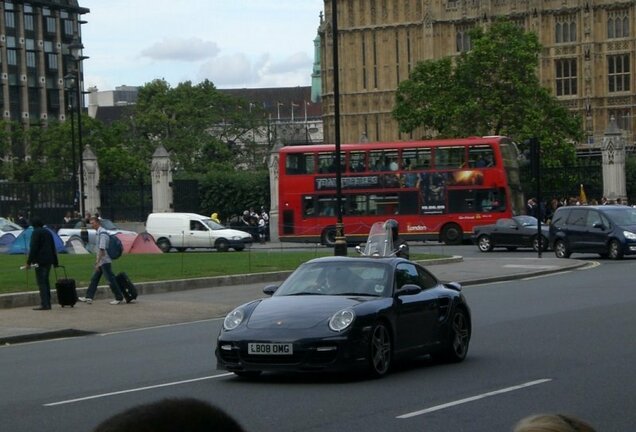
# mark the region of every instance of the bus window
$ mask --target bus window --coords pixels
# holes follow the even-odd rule
[[[286,174],[312,174],[315,172],[314,161],[314,153],[304,153],[302,154],[287,154],[286,161]]]
[[[363,215],[367,214],[366,195],[350,195],[346,197],[345,204],[345,214],[350,215]]]
[[[431,166],[431,148],[421,148],[419,149],[411,148],[402,150],[402,166],[404,170],[409,169],[413,170],[418,169],[429,169]]]
[[[318,197],[318,212],[319,216],[336,216],[336,199],[333,197]]]
[[[418,199],[418,192],[403,192],[399,194],[398,214],[406,215],[410,214],[413,215],[418,214],[418,206],[419,208]]]
[[[453,146],[451,147],[437,147],[435,150],[435,167],[438,169],[456,169],[465,168],[465,146]]]
[[[303,216],[306,217],[312,217],[316,215],[315,208],[315,201],[313,196],[306,196],[304,197],[303,198]]]
[[[366,165],[365,160],[366,156],[366,152],[362,151],[351,151],[349,154],[349,172],[364,172],[366,169]]]
[[[494,164],[494,156],[493,151],[491,146],[487,145],[474,145],[469,147],[468,151],[469,165],[471,167],[475,167],[479,168],[484,167],[492,167]]]
[[[398,214],[398,205],[399,203],[398,196],[394,194],[380,194],[376,195],[369,195],[369,214],[376,215],[391,215]]]
[[[335,173],[335,153],[319,153],[318,158],[319,167],[318,169],[319,173]]]
[[[398,162],[398,155],[397,150],[379,150],[371,151],[369,157],[369,169],[372,171],[397,171],[399,167]]]

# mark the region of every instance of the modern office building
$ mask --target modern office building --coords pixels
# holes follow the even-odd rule
[[[339,74],[341,110],[341,134],[343,143],[358,142],[364,135],[371,141],[404,140],[421,137],[425,131],[404,134],[399,132],[397,123],[391,116],[398,84],[407,78],[417,62],[449,56],[456,56],[472,47],[468,31],[475,26],[487,26],[495,17],[507,17],[525,29],[536,33],[543,47],[538,72],[540,80],[564,106],[581,116],[587,136],[585,142],[578,144],[580,149],[593,149],[599,146],[610,119],[614,117],[626,136],[627,142],[633,144],[635,128],[633,120],[636,101],[635,82],[636,6],[635,1],[582,0],[348,0],[338,2]],[[331,0],[325,0],[326,19],[320,25],[321,40],[324,129],[326,143],[334,140],[333,69],[331,22]]]
[[[77,83],[71,79],[79,79],[79,88],[83,89],[81,63],[81,35],[82,15],[89,13],[89,9],[80,7],[77,0],[2,0],[0,4],[0,98],[2,119],[19,122],[27,126],[45,124],[52,120],[64,121],[68,115],[69,103],[76,99],[75,93],[68,94],[78,88]],[[78,57],[73,56],[73,48],[77,48],[75,53]]]

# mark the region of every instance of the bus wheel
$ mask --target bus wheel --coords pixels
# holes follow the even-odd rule
[[[442,229],[441,238],[442,242],[448,245],[460,245],[463,239],[463,235],[461,227],[456,224],[452,223],[447,225]]]
[[[328,227],[323,230],[321,243],[328,247],[333,247],[335,246],[336,236],[336,231],[335,227]]]

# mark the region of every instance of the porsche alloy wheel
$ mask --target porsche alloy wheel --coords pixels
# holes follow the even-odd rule
[[[370,337],[369,356],[369,365],[371,370],[371,374],[376,377],[383,377],[389,370],[391,365],[392,355],[391,339],[387,328],[383,323],[378,323],[373,329]]]
[[[478,243],[478,249],[482,252],[488,252],[493,250],[493,245],[491,241],[491,238],[487,235],[482,235],[478,237],[477,245]]]
[[[459,308],[455,310],[450,323],[450,327],[445,346],[439,355],[440,359],[447,362],[460,362],[464,360],[467,354],[470,340],[470,328],[467,315],[463,309]]]

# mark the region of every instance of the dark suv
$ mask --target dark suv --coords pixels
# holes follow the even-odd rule
[[[549,230],[549,242],[558,258],[567,258],[573,253],[598,253],[602,258],[619,259],[625,255],[636,254],[636,208],[619,205],[607,205],[603,206],[568,206],[558,208],[553,217]]]

